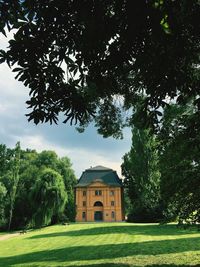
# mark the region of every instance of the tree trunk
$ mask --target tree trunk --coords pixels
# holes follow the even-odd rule
[[[13,215],[13,207],[11,207],[10,211],[9,220],[8,227],[8,231],[10,231],[11,224]],[[12,204],[12,206],[13,206],[13,205]]]

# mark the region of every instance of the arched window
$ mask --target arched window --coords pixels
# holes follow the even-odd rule
[[[103,206],[102,202],[98,201],[97,200],[94,204],[94,206]]]

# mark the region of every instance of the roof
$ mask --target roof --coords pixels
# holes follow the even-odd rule
[[[99,165],[95,167],[91,167],[88,169],[85,170],[87,171],[112,171],[112,169]]]
[[[122,187],[122,182],[119,178],[116,172],[117,171],[112,170],[112,169],[101,166],[95,166],[97,167],[90,168],[85,170],[82,174],[80,178],[76,187],[86,187],[96,180],[99,182],[101,182],[110,186],[118,187]]]

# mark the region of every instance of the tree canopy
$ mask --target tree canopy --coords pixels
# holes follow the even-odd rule
[[[173,221],[177,221],[180,223],[199,224],[200,220],[200,205],[199,201],[200,195],[199,183],[200,179],[200,163],[199,159],[200,143],[199,121],[196,116],[196,108],[191,100],[186,106],[171,103],[165,110],[160,132],[155,135],[151,131],[134,128],[132,131],[132,143],[131,150],[123,156],[122,172],[124,176],[125,191],[128,202],[128,219],[132,221],[156,220]]]
[[[33,210],[35,210],[33,217],[34,223],[37,226],[47,225],[51,223],[52,217],[63,213],[67,199],[67,194],[65,188],[64,182],[62,176],[57,172],[49,168],[42,170],[39,178],[36,182],[32,192],[32,197],[34,205]]]
[[[162,213],[162,203],[160,195],[160,181],[161,177],[159,169],[159,161],[158,146],[158,142],[155,135],[153,135],[149,129],[141,130],[133,127],[132,132],[132,145],[130,151],[124,155],[123,160],[122,169],[122,173],[125,177],[124,181],[125,191],[126,192],[130,202],[130,206],[128,212],[128,220],[136,222],[157,222],[163,218]]]
[[[14,149],[7,148],[5,145],[0,145],[0,159],[3,164],[0,167],[0,229],[18,229],[34,227],[38,227],[59,222],[68,221],[74,221],[76,216],[74,190],[73,189],[77,181],[69,157],[58,158],[57,154],[53,151],[43,151],[39,153],[34,150],[29,149],[25,150],[21,150],[18,142]]]
[[[191,103],[185,106],[175,105],[175,104],[168,107],[165,111],[162,130],[159,137],[161,141],[160,154],[161,187],[161,194],[166,206],[166,216],[170,219],[178,218],[179,222],[200,223],[200,205],[199,201],[200,195],[199,183],[200,179],[200,146],[200,137],[198,123],[196,116],[196,109]],[[197,123],[194,123],[195,119]]]
[[[16,74],[16,78],[24,83],[30,89],[30,98],[26,103],[31,110],[27,117],[36,123],[43,122],[57,123],[59,113],[63,113],[65,117],[64,122],[77,123],[80,131],[94,119],[99,132],[105,136],[121,137],[121,128],[136,121],[140,121],[144,126],[156,125],[161,116],[160,107],[165,108],[167,97],[181,103],[186,103],[190,97],[194,97],[194,105],[200,108],[199,87],[199,43],[200,30],[199,21],[200,6],[198,0],[134,0],[114,0],[110,1],[96,0],[73,0],[65,1],[59,0],[45,1],[33,0],[6,0],[0,2],[0,31],[4,34],[8,31],[14,30],[14,36],[9,42],[8,50],[0,52],[0,62],[6,62]],[[136,108],[140,102],[140,109]],[[128,116],[126,111],[131,111]]]

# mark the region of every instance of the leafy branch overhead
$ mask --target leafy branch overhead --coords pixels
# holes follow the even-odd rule
[[[33,0],[6,0],[0,2],[0,30],[5,36],[7,31],[14,31],[14,36],[9,42],[9,46],[6,51],[0,50],[0,62],[6,62],[16,74],[16,78],[24,83],[30,89],[30,99],[26,102],[31,110],[27,117],[36,123],[43,122],[57,123],[59,113],[63,113],[66,117],[64,122],[79,123],[82,128],[94,119],[100,133],[106,136],[113,135],[119,138],[122,127],[133,122],[137,118],[142,118],[144,126],[150,123],[156,125],[160,117],[158,109],[166,107],[165,98],[175,99],[179,102],[186,101],[190,98],[199,99],[199,44],[200,28],[198,22],[200,10],[199,0],[183,0],[179,1],[165,0],[138,0],[134,1],[128,0],[97,1],[85,0],[80,1],[76,0],[63,1],[59,0],[45,1]],[[132,118],[132,113],[126,116],[126,111],[135,110],[142,95],[144,99],[144,109]],[[120,104],[115,103],[116,96],[121,98]],[[106,120],[111,116],[110,125]],[[112,108],[107,109],[108,102]]]

